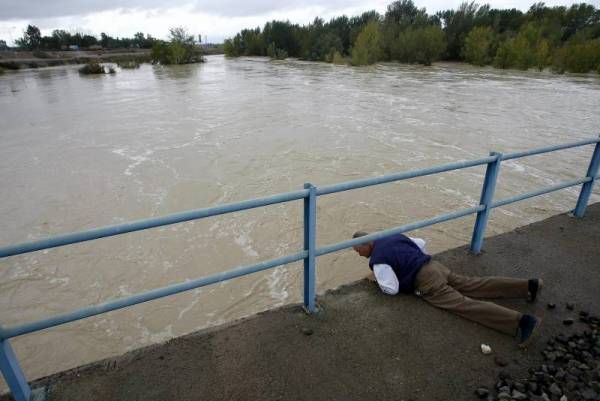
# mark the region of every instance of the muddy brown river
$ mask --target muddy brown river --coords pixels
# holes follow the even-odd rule
[[[75,66],[10,72],[0,76],[0,247],[70,232],[301,189],[306,181],[318,186],[485,156],[491,151],[510,152],[594,137],[600,133],[600,77],[591,75],[560,76],[547,73],[507,71],[441,63],[429,68],[396,64],[359,68],[289,60],[275,61],[259,58],[228,59],[209,55],[205,64],[167,67],[144,65],[138,70],[119,70],[115,76],[80,76]],[[299,251],[302,246],[302,202],[293,202],[33,253],[0,260],[0,325],[16,324]],[[15,349],[29,380],[281,305],[301,301],[302,265],[297,263],[13,339]],[[478,204],[484,170],[483,166],[318,198],[318,246],[345,240],[357,229],[380,230]],[[496,196],[502,198],[584,176],[593,147],[585,147],[503,163]],[[573,208],[580,188],[576,187],[493,210],[486,235],[496,234]],[[366,274],[365,262],[348,250],[317,259],[318,292],[355,280]],[[431,254],[469,242],[474,218],[468,217],[412,233],[426,239]],[[596,186],[590,202],[600,201],[600,188]]]

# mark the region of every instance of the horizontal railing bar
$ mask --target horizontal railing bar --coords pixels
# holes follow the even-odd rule
[[[280,203],[301,199],[307,196],[309,190],[301,190],[281,194],[207,208],[192,210],[159,217],[146,219],[79,232],[61,235],[41,240],[0,248],[0,258],[56,247],[112,236],[168,225],[234,212]]]
[[[508,160],[528,156],[551,152],[554,151],[592,144],[600,142],[600,138],[591,139],[583,140],[566,144],[551,146],[532,150],[519,152],[509,153],[503,154],[501,161]]]
[[[486,208],[480,204],[479,206],[474,207],[441,215],[427,220],[423,220],[394,228],[374,233],[364,236],[319,248],[315,251],[317,256],[321,256],[330,253],[336,252],[340,250],[369,242],[395,234],[406,232],[462,217],[470,214],[474,214]]]
[[[70,312],[53,316],[48,318],[17,326],[0,328],[0,339],[5,339],[42,330],[119,309],[183,292],[200,287],[269,269],[278,266],[302,260],[309,254],[306,250],[297,253],[219,273],[198,279],[168,286],[92,306],[83,308]]]
[[[497,156],[491,156],[470,161],[464,161],[446,164],[428,168],[398,173],[377,177],[356,180],[317,188],[317,195],[324,195],[346,191],[359,188],[387,183],[402,180],[424,176],[443,172],[483,165],[496,160]]]
[[[592,178],[587,177],[581,179],[565,182],[556,185],[543,188],[542,189],[515,196],[501,200],[493,202],[490,208],[495,208],[537,196],[560,190],[566,188],[588,182],[592,180]]]

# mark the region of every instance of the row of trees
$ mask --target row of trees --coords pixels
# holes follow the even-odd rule
[[[140,32],[136,33],[132,38],[123,38],[113,37],[105,33],[101,33],[100,38],[87,34],[83,34],[78,32],[73,33],[63,30],[54,30],[50,36],[42,36],[40,29],[34,25],[28,25],[22,37],[16,40],[16,45],[20,48],[28,50],[56,50],[67,49],[71,46],[77,46],[80,48],[89,48],[93,46],[100,46],[107,49],[116,48],[150,48],[157,41],[148,34],[145,35]]]
[[[349,62],[357,66],[390,60],[428,65],[437,60],[465,61],[477,65],[493,65],[500,68],[541,69],[550,67],[559,72],[569,71],[576,72],[600,71],[600,9],[584,3],[570,6],[548,7],[543,3],[536,3],[525,13],[515,9],[493,9],[488,5],[480,6],[474,2],[464,3],[456,10],[446,10],[429,15],[424,8],[417,8],[411,0],[401,0],[390,3],[384,16],[372,10],[352,19],[342,15],[327,22],[318,17],[308,25],[302,26],[285,21],[269,21],[263,28],[245,29],[224,43],[225,53],[229,56],[268,56],[279,58],[290,56],[310,60],[333,62]]]

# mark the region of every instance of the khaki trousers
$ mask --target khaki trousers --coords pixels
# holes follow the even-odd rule
[[[516,335],[521,313],[498,305],[494,303],[472,299],[469,297],[484,298],[526,298],[528,294],[528,280],[503,277],[469,277],[456,274],[452,272],[445,266],[437,261],[432,260],[422,267],[416,277],[415,286],[421,297],[432,305],[449,311],[465,318],[510,335]]]

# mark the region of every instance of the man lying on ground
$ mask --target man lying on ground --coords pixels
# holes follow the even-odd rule
[[[448,268],[425,253],[425,241],[418,238],[409,238],[400,233],[392,236],[355,246],[354,249],[359,255],[369,259],[370,279],[376,281],[383,292],[390,295],[401,293],[414,293],[432,305],[447,310],[460,316],[509,335],[518,335],[520,348],[528,345],[541,322],[539,317],[518,312],[491,302],[477,300],[470,298],[526,298],[530,302],[534,302],[539,294],[543,284],[542,279],[519,279],[504,277],[468,277],[451,272]],[[353,239],[369,234],[360,230],[354,234]]]

